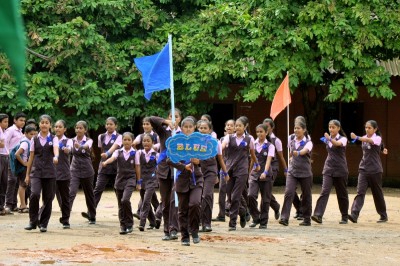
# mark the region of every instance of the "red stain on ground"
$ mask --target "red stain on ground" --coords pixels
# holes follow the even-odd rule
[[[202,241],[211,242],[246,242],[250,241],[252,242],[263,243],[267,242],[272,243],[280,243],[279,239],[269,237],[253,236],[231,236],[211,235],[202,235],[201,238]]]
[[[59,249],[29,250],[20,250],[16,253],[12,254],[22,259],[33,259],[36,261],[40,261],[41,264],[57,264],[61,262],[78,263],[91,263],[105,261],[121,262],[136,261],[148,261],[159,260],[166,255],[156,250],[130,247],[123,245],[117,245],[113,247],[92,245],[86,244],[81,244],[71,248]]]

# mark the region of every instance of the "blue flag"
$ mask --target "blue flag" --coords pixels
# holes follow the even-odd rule
[[[160,52],[150,56],[146,56],[133,59],[137,67],[142,74],[142,77],[145,91],[144,95],[147,100],[150,100],[152,93],[170,88],[170,83],[171,79],[170,74],[170,63],[169,46],[168,42],[165,47]]]

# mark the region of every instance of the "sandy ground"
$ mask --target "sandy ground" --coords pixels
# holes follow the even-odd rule
[[[340,216],[334,191],[331,195],[322,225],[313,223],[311,227],[300,227],[297,220],[291,219],[288,227],[281,226],[276,220],[270,220],[267,230],[252,229],[247,226],[243,229],[239,227],[236,232],[228,232],[228,222],[213,223],[213,233],[201,233],[201,243],[187,247],[181,246],[179,240],[165,242],[160,240],[163,234],[162,230],[146,230],[141,233],[136,227],[132,234],[120,236],[115,195],[112,191],[105,192],[99,205],[96,225],[90,225],[80,216],[80,212],[85,210],[83,193],[78,194],[71,217],[71,229],[64,231],[58,221],[60,214],[56,201],[47,233],[40,233],[39,230],[26,231],[22,228],[28,224],[28,214],[14,214],[0,217],[0,265],[38,265],[42,264],[85,265],[93,264],[100,265],[153,265],[157,263],[161,265],[181,265],[186,264],[219,265],[224,263],[231,265],[333,265],[341,264],[356,265],[400,265],[400,189],[385,189],[385,196],[389,218],[389,223],[377,225],[376,221],[379,217],[376,213],[371,194],[367,195],[365,204],[357,224],[339,225]],[[283,195],[283,187],[274,188],[276,198],[282,203]],[[320,186],[314,185],[313,206],[317,200]],[[132,199],[133,205],[136,210],[139,194],[135,192]],[[355,195],[355,188],[350,188],[350,205]],[[218,207],[215,201],[214,215],[216,215]],[[135,220],[137,226],[139,221]]]

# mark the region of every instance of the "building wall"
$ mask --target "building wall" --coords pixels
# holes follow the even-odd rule
[[[382,155],[384,184],[389,185],[400,186],[400,144],[399,140],[400,134],[400,98],[396,96],[390,101],[382,99],[371,98],[365,88],[361,87],[359,91],[359,97],[356,102],[363,103],[363,110],[362,121],[353,121],[362,125],[368,120],[372,119],[377,121],[385,144],[389,151],[389,155]],[[250,133],[255,135],[255,127],[262,122],[264,118],[268,117],[270,112],[271,102],[259,98],[256,102],[236,102],[233,116],[237,118],[242,115],[248,116],[250,123]],[[316,125],[311,136],[314,144],[312,159],[313,159],[313,171],[316,182],[320,179],[326,155],[325,145],[319,139],[327,129],[327,125],[324,125],[324,113],[322,110],[317,119]],[[350,175],[350,183],[355,185],[355,180],[358,174],[358,166],[362,156],[361,148],[359,144],[348,143],[347,157]],[[299,115],[304,115],[304,110],[300,91],[296,91],[292,96],[292,102],[289,107],[290,114],[289,119],[289,133],[293,133],[293,122],[295,117]],[[282,141],[285,148],[287,144],[287,124],[286,109],[275,119],[276,125],[275,133]],[[400,77],[392,77],[391,88],[395,91],[397,95],[400,95]],[[355,133],[362,134],[365,130],[361,128]],[[232,86],[233,91],[233,95],[239,86]],[[349,138],[350,133],[344,128],[345,131]],[[351,114],[341,113],[342,117]],[[232,102],[233,96],[232,97],[226,102]],[[285,151],[285,158],[287,158],[287,152]],[[221,133],[217,132],[221,137]]]

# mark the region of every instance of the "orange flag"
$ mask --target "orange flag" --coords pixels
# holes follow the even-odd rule
[[[278,114],[282,111],[291,103],[291,99],[289,87],[289,75],[287,74],[285,78],[277,90],[275,95],[271,106],[270,117],[274,120]]]

